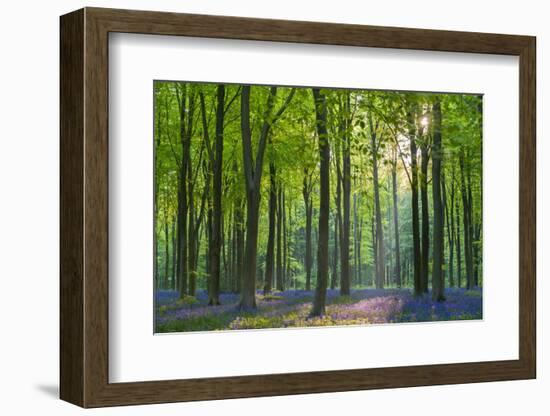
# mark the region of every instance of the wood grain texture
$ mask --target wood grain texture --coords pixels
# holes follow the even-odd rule
[[[84,161],[83,154],[84,110],[84,81],[83,77],[84,59],[84,12],[80,10],[63,18],[60,23],[60,161],[60,398],[83,406],[83,378],[85,371],[83,359],[84,341],[84,325],[83,305],[84,301],[83,278],[84,233],[83,224],[83,202],[84,190],[83,183]]]
[[[519,286],[520,304],[519,331],[520,343],[519,350],[520,359],[528,369],[532,378],[536,378],[536,41],[533,37],[528,45],[523,49],[520,55],[520,101],[519,105],[520,123],[519,134],[520,140],[519,147],[520,167],[519,194],[520,199],[519,208]]]
[[[297,394],[535,378],[536,372],[535,295],[536,194],[535,183],[535,41],[534,37],[318,23],[107,9],[87,8],[61,17],[61,326],[61,398],[81,406],[90,407]],[[301,373],[126,383],[108,383],[108,39],[108,32],[116,32],[353,46],[514,55],[520,57],[520,190],[520,268],[519,272],[520,299],[519,360]]]

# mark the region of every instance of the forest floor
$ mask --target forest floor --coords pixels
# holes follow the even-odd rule
[[[251,329],[348,325],[359,325],[393,323],[482,319],[482,289],[471,290],[448,288],[445,292],[446,302],[433,302],[429,294],[419,298],[414,297],[411,289],[369,289],[351,290],[351,296],[341,296],[338,289],[327,291],[326,313],[323,317],[309,318],[314,291],[290,290],[278,292],[265,296],[259,291],[257,295],[257,309],[253,311],[242,311],[238,309],[239,295],[230,293],[220,294],[220,306],[208,306],[208,297],[206,291],[198,291],[197,296],[180,299],[176,291],[156,291],[156,333],[174,332]]]

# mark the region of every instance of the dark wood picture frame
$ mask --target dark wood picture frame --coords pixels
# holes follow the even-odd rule
[[[344,391],[385,388],[527,379],[536,378],[536,253],[536,180],[535,173],[536,41],[534,37],[521,36],[275,20],[91,8],[85,8],[60,17],[60,56],[61,77],[60,106],[61,161],[60,174],[60,395],[62,399],[83,407],[91,407]],[[108,36],[110,32],[305,43],[509,55],[518,56],[520,69],[519,114],[519,271],[519,360],[347,370],[127,383],[109,383],[108,374],[108,77]]]

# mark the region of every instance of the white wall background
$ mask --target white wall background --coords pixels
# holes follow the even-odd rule
[[[550,146],[546,144],[543,130],[545,103],[550,102],[549,67],[544,66],[550,51],[550,34],[544,2],[532,0],[514,1],[479,1],[463,0],[459,2],[393,0],[362,2],[352,0],[314,1],[279,0],[270,2],[247,0],[160,0],[82,1],[54,0],[47,2],[21,0],[17,2],[4,2],[0,15],[0,187],[3,197],[0,203],[0,331],[0,411],[4,414],[33,414],[74,415],[84,411],[58,400],[58,176],[59,172],[58,121],[59,54],[58,16],[83,6],[97,6],[287,19],[537,35],[538,39],[538,253],[538,313],[539,347],[538,380],[331,394],[326,394],[118,408],[87,411],[88,414],[117,415],[163,415],[256,414],[269,415],[310,413],[331,415],[344,412],[377,414],[444,415],[547,415],[549,409],[550,361],[546,359],[544,348],[548,343],[549,329],[542,330],[549,311],[543,304],[543,299],[550,299],[550,286],[544,284],[544,274],[549,262],[544,258],[543,243],[550,238],[548,222],[543,222],[543,212],[550,202],[542,186],[549,171],[542,166],[550,155]]]

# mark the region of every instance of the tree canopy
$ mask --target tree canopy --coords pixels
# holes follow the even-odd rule
[[[220,305],[220,293],[238,294],[240,311],[255,310],[257,297],[289,290],[313,291],[309,316],[324,316],[327,290],[338,290],[341,296],[350,296],[354,290],[408,288],[416,298],[429,293],[435,302],[445,302],[448,287],[476,288],[482,286],[482,97],[477,95],[195,83],[158,81],[154,83],[155,193],[155,288],[177,291],[181,299],[197,296],[197,291],[207,291],[209,305]]]

